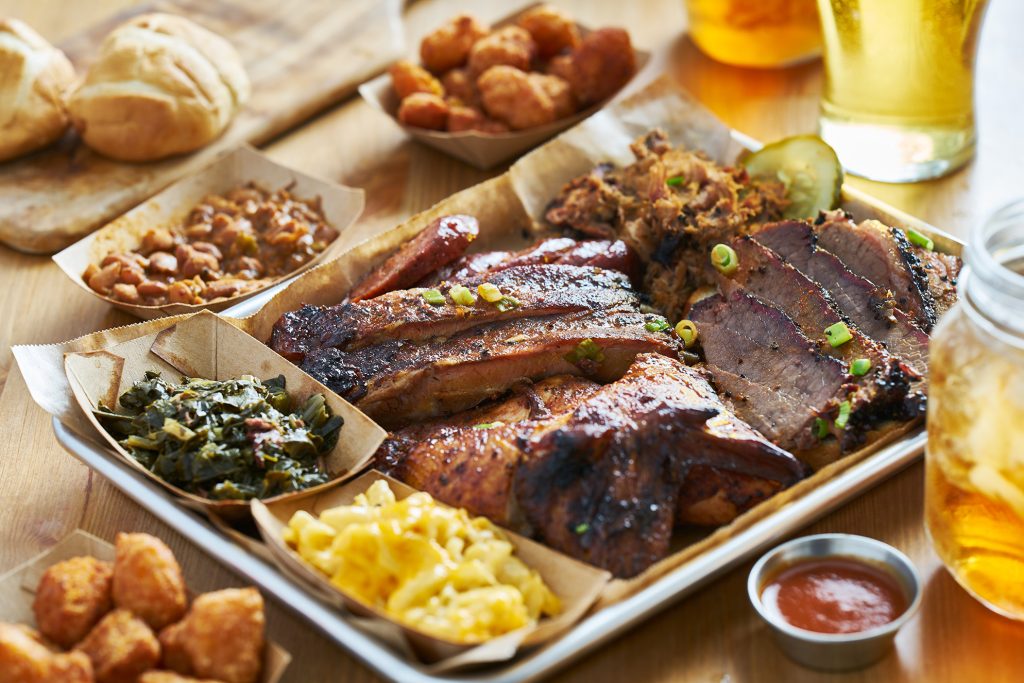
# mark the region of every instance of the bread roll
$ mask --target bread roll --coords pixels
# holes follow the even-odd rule
[[[62,135],[68,123],[63,101],[65,92],[72,86],[75,71],[67,57],[24,23],[14,19],[0,19],[0,162],[32,151],[52,143]]]
[[[97,61],[90,67],[84,83],[71,96],[68,106],[72,121],[89,147],[109,157],[127,161],[149,161],[194,150],[208,144],[224,131],[249,96],[249,82],[239,55],[226,40],[182,17],[166,14],[148,14],[134,18],[117,28],[103,41]]]

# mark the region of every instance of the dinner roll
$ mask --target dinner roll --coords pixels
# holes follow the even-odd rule
[[[89,147],[107,156],[124,161],[148,161],[194,150],[208,144],[223,132],[249,96],[249,82],[239,55],[226,40],[182,17],[158,13],[139,16],[116,28],[103,42],[98,59],[90,68],[84,82],[71,96],[68,106],[72,121]]]
[[[62,135],[68,123],[63,101],[65,92],[71,88],[75,71],[67,57],[24,23],[15,19],[0,19],[0,161],[18,156],[52,143]]]

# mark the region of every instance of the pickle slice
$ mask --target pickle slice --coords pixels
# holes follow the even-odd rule
[[[787,198],[791,201],[784,214],[786,218],[796,219],[813,218],[819,211],[839,208],[843,178],[843,170],[835,151],[819,137],[812,135],[800,135],[786,138],[768,145],[747,157],[743,163],[751,177],[779,179],[785,185]]]

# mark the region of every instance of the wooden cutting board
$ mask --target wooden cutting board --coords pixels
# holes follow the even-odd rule
[[[134,164],[113,161],[90,151],[72,131],[54,147],[0,166],[0,241],[16,249],[33,253],[52,253],[81,238],[181,177],[207,164],[211,159],[243,142],[259,144],[295,125],[355,90],[359,83],[374,75],[404,53],[400,0],[175,0],[144,5],[116,15],[61,44],[81,76],[109,30],[132,16],[149,11],[164,11],[181,14],[226,37],[239,51],[252,83],[252,98],[222,137],[197,152],[154,163]]]

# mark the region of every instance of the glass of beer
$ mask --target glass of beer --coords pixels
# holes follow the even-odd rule
[[[967,266],[959,279],[959,302],[942,318],[931,341],[925,505],[927,525],[935,551],[958,582],[987,607],[1011,618],[1024,620],[1024,199],[1003,209],[973,233],[965,254]]]
[[[870,179],[889,182],[911,182],[945,175],[972,159],[975,147],[975,128],[973,112],[973,75],[979,31],[987,0],[818,0],[823,37],[826,78],[821,107],[820,134],[835,150],[847,171]]]
[[[738,66],[763,67],[778,67],[790,65],[818,56],[821,50],[821,37],[815,0],[687,0],[686,4],[690,35],[703,52],[717,61]]]

